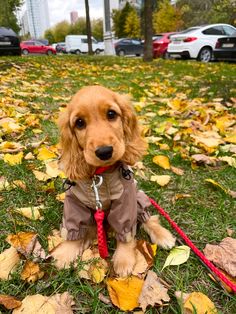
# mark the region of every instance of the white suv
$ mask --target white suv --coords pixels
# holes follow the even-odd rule
[[[236,28],[230,25],[226,24],[212,24],[205,26],[198,26],[189,28],[177,34],[171,36],[171,41],[168,46],[168,53],[170,57],[180,57],[183,59],[193,58],[203,62],[207,62],[211,61],[213,54],[213,50],[219,37],[229,36],[236,32]]]

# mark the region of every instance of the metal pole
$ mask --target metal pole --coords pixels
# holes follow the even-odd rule
[[[110,0],[104,0],[104,39],[105,51],[105,55],[114,55],[115,53],[113,43],[113,37],[111,29],[111,25],[110,6]]]

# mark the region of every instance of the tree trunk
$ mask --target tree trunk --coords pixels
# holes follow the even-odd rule
[[[144,0],[144,41],[145,39],[144,46],[144,53],[143,60],[147,62],[149,62],[153,60],[153,56],[152,37],[153,33],[152,22],[152,0]]]
[[[86,19],[86,27],[87,33],[88,49],[88,54],[91,55],[93,54],[92,43],[92,38],[91,38],[92,36],[91,27],[89,11],[89,4],[88,0],[85,0]]]

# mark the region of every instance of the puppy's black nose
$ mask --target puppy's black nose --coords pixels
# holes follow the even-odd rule
[[[113,147],[111,146],[100,146],[100,147],[96,149],[95,153],[98,158],[102,160],[107,160],[111,158],[112,156],[113,151]]]

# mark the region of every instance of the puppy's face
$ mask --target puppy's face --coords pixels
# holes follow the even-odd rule
[[[127,96],[123,96],[101,86],[89,86],[83,88],[76,94],[68,105],[64,113],[61,114],[59,121],[61,140],[62,153],[60,165],[69,179],[74,180],[86,178],[90,178],[93,174],[96,167],[107,166],[115,164],[119,160],[129,165],[133,165],[138,160],[142,157],[146,150],[146,145],[140,134],[136,117],[131,104]]]
[[[75,136],[79,146],[83,152],[85,160],[88,164],[97,167],[111,165],[123,157],[125,150],[124,134],[122,120],[122,112],[115,98],[115,94],[107,89],[95,86],[94,88],[85,88],[78,92],[68,107],[69,115],[69,121],[72,132]]]

